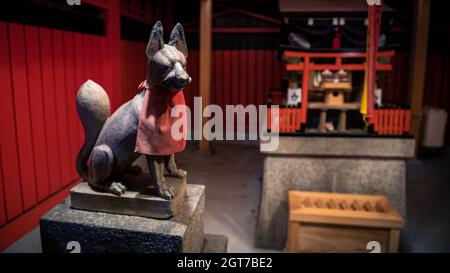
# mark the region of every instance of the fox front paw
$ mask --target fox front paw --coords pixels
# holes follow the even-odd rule
[[[120,196],[126,192],[127,190],[127,189],[122,183],[118,182],[114,182],[109,186],[108,191],[111,193],[115,195]]]
[[[169,171],[169,176],[179,178],[183,178],[187,176],[187,172],[184,170],[180,169],[177,169]]]
[[[170,186],[163,185],[159,187],[158,187],[157,191],[157,195],[162,198],[167,200],[171,200],[175,197],[176,193],[175,189],[174,188]]]

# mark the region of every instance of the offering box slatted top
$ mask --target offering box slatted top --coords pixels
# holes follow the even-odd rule
[[[397,252],[399,231],[405,225],[401,216],[392,206],[387,198],[383,196],[328,193],[289,191],[289,230],[287,248],[287,252],[364,252],[369,239],[373,237],[374,241],[382,241],[382,250],[389,252]],[[334,244],[333,239],[339,239],[340,243]],[[320,242],[326,242],[324,247],[320,248]],[[311,231],[316,234],[305,234]],[[329,235],[329,240],[324,239]],[[320,237],[315,238],[320,233]],[[345,241],[344,245],[341,240]]]

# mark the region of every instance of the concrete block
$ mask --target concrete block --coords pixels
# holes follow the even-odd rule
[[[256,232],[256,245],[260,247],[269,248],[283,249],[286,242],[288,215],[288,190],[293,189],[306,191],[385,195],[406,221],[406,198],[405,194],[406,172],[406,166],[405,159],[411,157],[414,151],[414,140],[397,138],[373,138],[365,137],[359,138],[337,137],[287,137],[281,136],[278,150],[266,153],[264,164],[263,184],[258,222]]]
[[[73,241],[80,245],[80,253],[122,253],[126,252],[139,253],[172,252],[201,252],[204,245],[203,220],[205,197],[205,186],[188,184],[186,199],[179,208],[179,213],[172,218],[164,220],[124,215],[74,209],[67,205],[63,204],[58,205],[41,218],[40,224],[42,248],[44,253],[53,252],[63,253],[68,252],[67,247],[69,242]]]

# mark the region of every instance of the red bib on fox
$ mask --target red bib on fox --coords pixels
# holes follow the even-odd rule
[[[171,112],[172,108],[178,105],[185,105],[183,90],[173,91],[153,91],[149,89],[146,80],[139,85],[139,90],[146,90],[139,118],[135,151],[142,154],[153,155],[170,155],[185,150],[186,139],[177,140],[172,137],[171,132],[173,124],[180,119],[186,119],[186,114],[183,110],[178,117],[171,117]],[[186,129],[182,126],[180,132],[183,136]]]

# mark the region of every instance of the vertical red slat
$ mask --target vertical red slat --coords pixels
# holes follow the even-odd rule
[[[70,175],[71,180],[72,180],[79,176],[76,172],[75,163],[77,154],[80,147],[78,147],[77,142],[78,137],[77,132],[77,124],[80,122],[77,115],[76,108],[76,95],[79,87],[76,83],[75,74],[76,67],[75,67],[74,44],[74,34],[70,32],[64,32],[64,58],[65,68],[66,90],[67,96],[66,96],[68,112],[67,118],[68,136],[69,149]]]
[[[291,128],[290,123],[291,125],[291,110],[290,108],[286,108],[285,111],[285,132],[290,132]]]
[[[405,133],[409,133],[410,129],[411,116],[411,112],[410,110],[406,110],[405,115],[405,123],[404,127],[405,129]]]
[[[59,153],[59,159],[61,171],[61,180],[60,186],[66,185],[71,181],[70,170],[70,166],[71,164],[70,159],[68,131],[67,116],[68,114],[66,93],[67,95],[67,85],[65,79],[65,74],[63,34],[61,30],[53,30],[52,40],[53,52],[54,73],[55,87],[55,97],[57,117],[57,124],[58,132],[57,130],[58,142],[57,142]]]
[[[278,52],[275,50],[274,49],[272,53],[273,57],[272,56],[274,63],[273,68],[273,75],[274,79],[273,88],[278,91],[281,89],[282,67],[282,66],[279,60],[278,59]]]
[[[56,99],[54,81],[53,52],[52,41],[52,34],[50,30],[41,28],[40,33],[41,67],[43,86],[44,113],[47,141],[50,188],[50,192],[53,193],[60,189],[62,180],[58,146],[58,133],[56,105]]]
[[[248,67],[248,51],[246,50],[239,50],[239,56],[240,54],[239,60],[240,68],[239,75],[240,77],[239,82],[240,80],[239,87],[239,103],[245,106],[247,105],[247,91],[248,93],[247,85],[248,77],[247,79]]]
[[[29,209],[37,203],[36,182],[32,137],[33,134],[31,126],[30,109],[30,104],[28,92],[27,63],[25,51],[25,47],[24,26],[15,24],[9,24],[10,53],[11,59],[14,106],[16,120],[17,138],[20,170],[24,210]]]
[[[96,56],[99,54],[97,45],[98,43],[98,36],[94,35],[89,35],[88,37],[89,45],[90,49],[91,47],[91,53],[90,57],[91,61],[91,68],[90,66],[91,75],[90,75],[92,80],[98,83],[99,81],[98,74],[99,74],[97,70],[98,70],[98,65],[96,60]],[[120,88],[120,89],[124,90],[121,88]]]
[[[123,66],[122,73],[122,88],[125,89],[130,83],[129,77],[130,73],[128,61],[129,61],[128,55],[127,57],[128,47],[129,43],[126,41],[121,41],[121,46],[122,66]]]
[[[200,76],[199,78],[200,73],[199,68],[200,70],[199,61],[199,51],[195,51],[194,54],[193,59],[194,57],[194,69],[193,74],[196,79],[197,79],[194,83],[194,87],[191,99],[192,103],[194,97],[199,95],[199,88]]]
[[[194,81],[193,74],[192,76],[191,70],[193,65],[192,62],[192,51],[190,51],[187,60],[187,71],[190,76],[191,76],[192,80],[193,81]],[[184,90],[184,94],[186,102],[186,104],[190,107],[189,97],[190,97],[189,95],[191,91],[192,87],[192,81]]]
[[[395,127],[394,125],[394,130],[393,134],[395,135],[399,135],[401,131],[400,124],[400,112],[403,110],[399,109],[394,109],[394,121]]]
[[[278,127],[278,132],[283,132],[284,128],[283,118],[284,110],[285,109],[279,108],[278,119],[279,126]]]
[[[0,124],[2,131],[0,134],[0,146],[3,181],[4,185],[4,199],[6,207],[6,220],[10,220],[18,215],[22,212],[23,208],[21,192],[21,186],[19,164],[16,139],[17,135],[15,125],[14,106],[12,85],[11,78],[11,67],[9,55],[10,51],[7,26],[5,22],[0,22]]]
[[[380,109],[379,112],[379,134],[384,134],[384,110]]]
[[[188,85],[187,88],[184,89],[184,94],[186,102],[187,107],[191,107],[190,96],[191,92],[192,94],[193,82],[198,80],[193,77],[192,69],[193,71],[193,51],[190,51],[187,60],[187,71],[190,76],[191,76],[192,80],[191,84]]]
[[[102,80],[101,85],[108,93],[108,89],[110,89],[109,85],[108,76],[108,70],[106,65],[106,61],[108,58],[107,41],[108,40],[104,37],[101,38],[100,49],[101,47],[100,59],[101,67],[100,65],[102,76]]]
[[[405,121],[404,123],[405,117],[405,111],[404,109],[400,109],[399,112],[399,134],[403,134],[405,131]]]
[[[3,202],[0,202],[0,227],[2,227],[6,222],[6,209],[4,199],[5,201],[5,197],[3,189],[4,188],[3,175],[2,167],[1,148],[1,144],[0,147],[0,200]]]
[[[391,109],[389,111],[389,132],[387,132],[391,135],[395,134],[395,110]]]
[[[289,125],[290,121],[289,119],[290,113],[289,108],[285,108],[287,109],[284,109],[284,119],[283,117],[284,123],[284,132],[289,132]]]
[[[147,69],[147,58],[145,53],[146,45],[144,44],[139,44],[138,46],[137,55],[139,62],[138,61],[139,65],[138,70],[139,71],[138,76],[139,80],[137,82],[138,84],[141,80],[145,80],[146,79]],[[134,87],[134,92],[136,89],[136,87]]]
[[[399,135],[403,134],[403,124],[404,126],[403,120],[403,116],[404,110],[402,109],[398,109],[397,112],[397,123],[398,125],[397,130],[397,134]]]
[[[192,109],[193,105],[193,97],[195,96],[196,92],[196,86],[199,81],[199,80],[196,75],[197,64],[198,62],[197,58],[198,56],[197,51],[193,51],[189,53],[188,60],[190,61],[190,65],[188,68],[188,72],[191,76],[192,80],[191,84],[189,86],[189,93],[186,99],[189,107]]]
[[[388,134],[393,134],[394,132],[394,110],[392,109],[387,110],[389,111],[388,113],[389,119],[388,130]]]
[[[28,74],[28,86],[30,86],[29,98],[30,100],[31,122],[31,129],[33,133],[33,147],[36,176],[37,196],[39,202],[49,196],[50,192],[49,187],[49,180],[47,154],[47,140],[45,129],[45,124],[44,109],[45,105],[44,94],[42,88],[41,65],[39,36],[39,30],[35,27],[29,26],[25,28],[26,50]]]
[[[104,38],[99,36],[94,36],[93,39],[94,44],[93,45],[93,56],[94,78],[96,82],[102,82],[102,77],[101,68],[102,64],[101,59],[101,40]]]
[[[292,109],[293,118],[293,122],[292,127],[293,125],[293,130],[291,131],[295,132],[297,129],[297,113],[295,108]]]
[[[133,92],[133,90],[131,90],[131,85],[135,85],[134,86],[138,85],[140,81],[144,80],[142,79],[138,79],[140,78],[140,74],[138,70],[139,66],[138,68],[139,59],[137,55],[137,48],[136,43],[132,42],[130,42],[130,49],[133,50],[128,53],[131,63],[129,67],[131,73],[132,73],[130,78],[129,79],[129,86],[123,90],[124,94],[122,94],[122,100],[123,102],[127,100]]]
[[[130,90],[131,85],[133,85],[133,81],[135,86],[137,85],[138,77],[139,76],[138,71],[138,62],[136,54],[137,54],[136,50],[137,50],[135,43],[131,42],[127,42],[128,46],[128,49],[126,53],[126,58],[127,58],[129,62],[126,67],[130,74],[128,75],[127,84],[124,89],[123,92],[122,96],[125,100],[128,98],[132,91]]]
[[[146,44],[144,43],[145,44],[140,44],[140,49],[139,51],[141,55],[140,54],[141,62],[141,68],[140,72],[142,76],[142,79],[144,79],[146,78],[147,70],[147,58],[145,52],[146,48]]]
[[[77,90],[87,79],[85,75],[85,64],[84,66],[85,58],[85,52],[83,46],[83,36],[85,35],[79,33],[75,33],[74,37],[75,53],[74,51],[75,57],[75,79]],[[81,148],[83,144],[84,138],[84,132],[80,121],[77,124],[77,135],[76,142],[77,146]],[[106,74],[108,73],[108,69],[104,66],[105,80],[105,86],[103,86],[108,93],[111,101],[111,97],[108,91],[110,84],[107,80]],[[103,54],[106,60],[108,54],[106,43],[105,42]]]
[[[214,104],[216,102],[217,98],[216,99],[217,93],[216,95],[216,90],[214,89],[215,85],[214,83],[217,81],[217,76],[215,72],[216,63],[217,59],[215,57],[216,51],[213,50],[211,53],[211,68],[210,75],[211,73],[210,90],[210,104]]]
[[[381,134],[382,120],[382,111],[380,108],[377,112],[378,117],[378,121],[376,129],[376,132],[379,134]]]
[[[296,115],[295,108],[291,108],[291,132],[295,132],[296,130],[296,117],[297,117]]]
[[[214,90],[216,94],[215,101],[216,104],[220,106],[224,109],[223,96],[224,91],[223,90],[223,84],[224,86],[223,79],[224,75],[223,70],[223,51],[221,50],[216,50],[215,53],[215,66],[214,66],[216,79],[214,83]]]
[[[376,126],[375,129],[377,133],[380,133],[381,125],[381,110],[377,110],[376,112],[377,118]]]
[[[374,115],[373,120],[374,124],[373,122],[373,128],[374,132],[378,132],[378,116],[379,116],[378,114],[379,110],[377,109],[375,109],[373,115]]]
[[[248,72],[248,84],[247,99],[247,103],[250,104],[256,104],[257,102],[255,94],[256,94],[256,54],[255,50],[249,50],[248,53],[248,68],[247,66]]]
[[[264,50],[257,50],[256,62],[257,74],[256,83],[257,87],[256,90],[257,94],[257,98],[256,102],[258,106],[259,105],[263,104],[264,96],[265,92],[264,87],[265,89],[264,82],[264,61],[265,63],[264,56]]]
[[[273,64],[272,51],[270,50],[265,50],[265,54],[264,59],[265,62],[264,67],[265,73],[264,77],[265,81],[265,85],[263,99],[263,104],[266,104],[268,100],[268,95],[272,87],[273,73],[272,75],[273,69]]]
[[[385,134],[390,134],[390,111],[391,111],[390,109],[386,109],[385,112]]]
[[[85,34],[84,43],[84,47],[86,51],[85,60],[86,60],[85,63],[86,75],[86,79],[91,79],[95,81],[93,73],[93,46],[92,38],[93,36],[89,34]]]
[[[139,63],[141,60],[140,56],[143,57],[146,55],[140,54],[139,55],[137,43],[133,42],[132,45],[133,53],[132,51],[130,60],[132,60],[134,64],[130,67],[133,69],[131,69],[133,77],[131,80],[130,85],[132,85],[136,86],[138,83],[144,79],[139,76],[141,75],[141,71],[139,71]],[[123,95],[123,100],[125,101],[129,99],[134,92],[135,91],[131,89],[131,86],[124,91],[128,93]]]
[[[400,111],[403,111],[400,109],[396,109],[394,110],[395,114],[395,130],[394,134],[399,135],[401,133],[400,122]]]
[[[219,58],[220,62],[219,67],[220,74],[218,76],[217,81],[217,85],[218,91],[216,92],[219,92],[218,98],[220,98],[220,104],[219,104],[224,110],[225,108],[226,103],[225,96],[225,88],[224,90],[225,82],[225,78],[224,73],[225,75],[225,69],[224,52],[225,51],[221,50],[219,52]]]
[[[232,86],[231,87],[231,104],[235,105],[240,103],[239,102],[239,91],[240,93],[239,86],[239,82],[240,70],[239,65],[240,67],[239,58],[239,51],[237,50],[231,50],[231,64],[232,68],[231,79]]]
[[[134,82],[135,87],[138,83],[137,82],[139,81],[138,76],[139,78],[138,65],[137,54],[136,50],[137,50],[136,46],[133,42],[129,42],[129,51],[127,51],[127,58],[129,59],[130,63],[128,64],[128,68],[131,74],[129,76],[128,80],[128,84],[124,91],[127,94],[123,94],[124,99],[128,98],[132,91],[130,89]]]
[[[293,107],[291,110],[292,121],[291,124],[291,132],[295,132],[296,128],[296,115],[295,110]]]
[[[378,125],[379,131],[378,129],[379,134],[382,134],[383,132],[383,111],[381,108],[378,112],[378,120],[379,120]]]
[[[85,59],[84,64],[85,80],[92,79],[93,79],[92,70],[92,52],[91,39],[91,35],[87,34],[83,34],[82,44],[84,52],[83,58]]]
[[[279,109],[278,112],[278,116],[275,116],[275,118],[278,118],[278,128],[277,132],[281,132],[282,122],[282,109]]]
[[[223,64],[224,69],[223,72],[224,80],[223,78],[224,88],[224,104],[226,105],[228,104],[232,104],[231,97],[231,89],[232,85],[231,84],[231,51],[229,50],[224,50],[224,54],[223,58],[224,66]]]
[[[394,134],[394,110],[390,109],[388,111],[389,116],[389,120],[388,133],[390,135]]]
[[[132,57],[132,51],[131,42],[125,41],[121,41],[121,48],[122,64],[123,68],[122,71],[122,89],[125,94],[126,90],[126,88],[130,86],[132,81],[132,71],[133,67],[129,64],[133,62]]]
[[[280,127],[279,132],[285,132],[286,130],[286,109],[279,109],[281,110],[280,113]]]
[[[193,98],[199,94],[199,60],[199,56],[198,51],[194,51],[189,57],[192,58],[193,62],[193,67],[189,71],[191,74],[192,79],[193,79],[191,84],[192,86],[191,92],[189,100],[190,100],[191,110],[193,106]]]
[[[287,132],[292,132],[292,110],[293,109],[289,108],[287,110]]]

